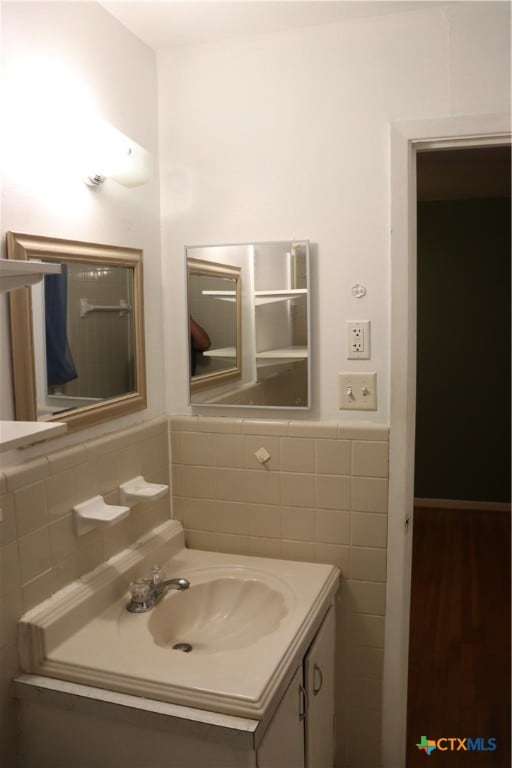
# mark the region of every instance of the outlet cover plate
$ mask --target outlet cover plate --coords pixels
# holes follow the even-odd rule
[[[370,349],[370,321],[347,321],[347,359],[370,359],[371,354]]]
[[[339,372],[339,410],[377,410],[377,376],[376,372]]]

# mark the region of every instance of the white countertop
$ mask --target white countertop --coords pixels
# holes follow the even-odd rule
[[[183,536],[180,522],[170,521],[159,528],[164,530],[157,544],[161,551],[152,553],[150,543],[145,546],[144,560],[139,559],[134,568],[134,553],[118,559],[113,570],[118,574],[125,570],[123,593],[94,612],[92,585],[97,582],[98,602],[105,602],[109,589],[107,573],[100,570],[91,581],[63,591],[63,597],[55,596],[23,617],[21,637],[24,671],[178,704],[239,716],[260,719],[311,641],[328,607],[332,602],[339,583],[339,571],[334,566],[176,548],[176,540]],[[193,586],[218,577],[257,579],[280,593],[286,608],[276,627],[250,644],[239,647],[197,647],[188,654],[155,644],[149,626],[152,615],[166,601],[186,599],[186,592],[169,592],[160,604],[147,613],[131,614],[126,610],[129,580],[140,573],[146,562],[162,564],[168,576],[187,578]],[[167,562],[153,559],[163,553],[162,542],[166,535],[173,550]]]

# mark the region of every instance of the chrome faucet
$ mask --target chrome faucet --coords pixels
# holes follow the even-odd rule
[[[188,589],[191,583],[185,578],[178,578],[164,579],[162,572],[159,566],[153,566],[152,576],[147,579],[140,579],[130,584],[131,599],[127,606],[127,610],[131,612],[138,613],[149,611],[158,603],[169,590],[174,589],[181,591]]]

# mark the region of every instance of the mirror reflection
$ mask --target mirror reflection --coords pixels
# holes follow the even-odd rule
[[[210,246],[190,246],[186,247],[190,332],[190,404],[278,408],[308,408],[310,404],[309,276],[309,241],[280,241]],[[235,268],[238,272],[238,289],[225,276],[211,277],[215,282],[207,284],[207,275],[197,277],[194,270],[198,263],[209,266],[210,270]],[[216,377],[216,371],[236,371],[230,382]],[[195,323],[202,333],[202,349],[194,346]],[[234,343],[235,328],[238,341]]]
[[[36,399],[38,419],[74,408],[93,404],[109,398],[125,395],[135,390],[133,309],[131,302],[133,287],[133,270],[127,267],[79,262],[63,263],[61,274],[45,276],[43,282],[32,289],[32,302],[34,337],[34,352],[36,364]]]
[[[190,330],[190,389],[195,392],[241,379],[240,358],[240,271],[239,267],[189,257],[187,261],[189,318]]]
[[[47,275],[39,285],[10,293],[12,348],[16,419],[22,420],[66,421],[70,430],[84,427],[146,407],[142,287],[142,254],[141,250],[7,233],[8,258],[35,259],[50,262],[58,261],[62,266],[61,274]]]

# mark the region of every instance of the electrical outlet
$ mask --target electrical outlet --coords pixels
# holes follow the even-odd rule
[[[377,381],[375,372],[363,373],[359,372],[347,373],[339,373],[339,410],[377,410]]]
[[[370,321],[347,321],[347,359],[370,359]]]

